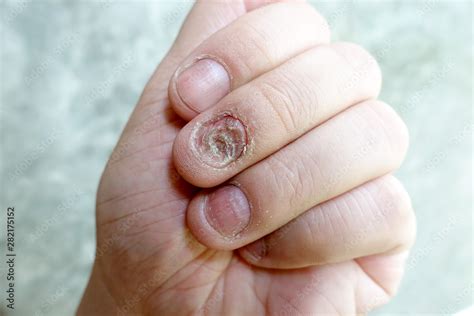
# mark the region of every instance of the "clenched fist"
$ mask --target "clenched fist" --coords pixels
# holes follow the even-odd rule
[[[327,22],[309,5],[301,2],[223,1],[197,1],[187,18],[175,43],[148,83],[103,173],[97,196],[97,253],[91,278],[78,311],[78,315],[300,315],[334,314],[347,315],[365,313],[387,302],[395,293],[402,275],[404,262],[415,236],[415,221],[409,198],[403,187],[391,174],[403,160],[409,142],[406,127],[391,107],[377,99],[381,84],[380,70],[371,55],[356,44],[331,42]]]

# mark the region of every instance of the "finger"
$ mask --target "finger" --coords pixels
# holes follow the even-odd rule
[[[186,19],[170,52],[180,61],[192,52],[193,50],[210,36],[228,25],[241,16],[249,12],[274,2],[278,2],[278,0],[236,0],[228,1],[198,0],[193,7]]]
[[[392,176],[388,175],[362,185],[342,195],[312,208],[276,231],[245,247],[240,249],[240,253],[245,260],[259,267],[286,269],[341,262],[365,256],[382,253],[392,253],[404,251],[413,244],[415,233],[415,219],[408,194],[398,180]]]
[[[169,81],[179,62],[205,39],[251,9],[253,9],[270,2],[265,0],[241,1],[197,1],[188,15],[174,44],[148,82],[115,148],[108,163],[103,180],[108,181],[107,174],[120,174],[127,179],[141,179],[137,181],[106,182],[102,185],[103,191],[100,196],[105,200],[117,195],[116,191],[122,194],[143,190],[152,187],[156,187],[158,179],[157,174],[161,174],[170,167],[163,165],[164,157],[171,156],[171,150],[172,142],[180,129],[184,124],[170,108],[167,89]],[[136,168],[129,168],[132,164]]]
[[[279,228],[310,208],[345,192],[361,184],[394,170],[401,164],[407,148],[407,134],[405,125],[390,107],[378,101],[367,101],[351,108],[331,119],[271,156],[237,175],[227,184],[216,189],[202,192],[193,199],[188,207],[187,214],[188,225],[197,238],[204,244],[214,249],[235,249],[254,241]]]
[[[169,89],[169,96],[174,110],[184,119],[189,120],[215,104],[223,97],[233,90],[275,67],[290,58],[318,44],[329,42],[329,31],[326,21],[310,5],[300,2],[296,3],[283,2],[270,5],[242,16],[229,25],[206,40],[181,63],[170,82]]]
[[[263,6],[280,0],[246,0],[224,1],[214,1],[198,0],[193,6],[186,18],[175,41],[167,54],[153,74],[144,89],[137,107],[134,112],[126,128],[125,133],[136,128],[156,113],[161,111],[169,106],[167,93],[168,83],[173,73],[180,62],[205,40],[212,35],[225,27],[241,16],[251,11]]]
[[[342,110],[358,102],[376,97],[379,92],[381,83],[380,71],[375,60],[363,49],[353,44],[340,43],[328,45],[321,45],[300,55],[229,94],[214,107],[198,116],[181,130],[174,144],[174,162],[178,171],[188,182],[200,187],[211,187],[219,184],[273,153]]]
[[[153,75],[148,85],[153,90],[158,88],[164,92],[167,87],[165,83],[171,76],[177,64],[206,39],[213,34],[226,26],[239,17],[246,13],[245,1],[197,1],[184,22],[176,39],[160,67]],[[166,72],[161,71],[166,67]],[[159,84],[159,88],[154,84]]]

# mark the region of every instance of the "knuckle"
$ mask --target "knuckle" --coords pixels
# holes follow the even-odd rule
[[[390,175],[383,178],[380,182],[377,189],[375,198],[377,201],[380,215],[383,219],[393,231],[393,236],[398,236],[398,244],[403,247],[407,247],[413,244],[416,233],[416,221],[410,198],[407,192],[399,180]]]
[[[338,53],[348,60],[349,63],[353,64],[357,64],[363,62],[367,62],[376,63],[374,58],[365,48],[358,44],[349,42],[338,42],[333,44]]]
[[[321,33],[320,36],[326,40],[324,41],[329,41],[330,35],[330,27],[327,20],[325,18],[318,10],[316,10],[314,6],[308,3],[304,2],[284,2],[280,4],[284,4],[288,6],[292,6],[298,9],[295,13],[295,17],[300,21],[302,16],[307,16],[309,21],[313,24],[316,31]],[[288,10],[284,11],[287,12]]]
[[[275,3],[268,7],[269,10],[266,12],[271,12],[281,17],[290,16],[299,20],[306,19],[318,25],[322,29],[329,31],[329,25],[327,21],[323,15],[311,4],[306,2],[290,1],[281,2]]]
[[[398,163],[399,165],[405,156],[408,149],[409,141],[409,134],[408,129],[406,125],[400,117],[393,109],[392,107],[385,103],[380,101],[371,101],[370,104],[372,109],[374,113],[380,121],[383,129],[384,129],[384,135],[386,135],[388,144],[389,144],[394,158],[398,158]]]
[[[376,97],[381,89],[382,79],[381,71],[377,61],[368,51],[361,46],[357,44],[346,42],[333,43],[332,46],[336,52],[341,56],[351,69],[348,80],[348,84],[359,82],[369,82],[371,91],[373,91],[373,97]]]
[[[225,43],[233,43],[230,45],[223,45],[234,48],[227,53],[233,56],[234,61],[242,71],[249,72],[257,70],[256,64],[264,64],[273,66],[277,66],[282,56],[288,57],[286,51],[280,43],[288,41],[300,46],[301,45],[307,46],[311,43],[328,42],[330,37],[330,33],[328,24],[324,17],[316,11],[312,5],[305,3],[279,2],[267,6],[248,15],[243,17],[240,24],[236,25],[231,39],[227,36],[221,40]],[[224,46],[223,50],[227,51],[229,49]],[[281,40],[277,39],[281,36]]]

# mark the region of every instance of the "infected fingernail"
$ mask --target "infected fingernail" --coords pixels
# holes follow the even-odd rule
[[[265,242],[264,239],[260,239],[242,249],[245,254],[244,256],[251,260],[252,262],[256,262],[259,261],[266,255],[267,251],[267,247]]]
[[[192,143],[200,159],[211,167],[222,168],[237,160],[245,151],[247,144],[247,133],[245,128],[240,120],[228,114],[224,114],[199,125],[194,131],[192,137]]]
[[[237,187],[233,185],[227,185],[216,190],[207,197],[204,208],[207,221],[218,233],[225,237],[233,237],[240,233],[248,224],[250,219],[250,207],[247,199],[244,193]]]
[[[176,86],[177,92],[181,99],[188,107],[197,112],[200,113],[204,111],[211,106],[215,104],[227,94],[230,92],[230,78],[226,69],[221,64],[214,60],[209,58],[205,59],[201,59],[195,62],[190,66],[184,68],[184,69],[178,76],[176,80]]]

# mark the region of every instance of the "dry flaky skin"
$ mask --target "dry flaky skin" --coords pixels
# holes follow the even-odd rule
[[[225,113],[204,123],[197,125],[192,134],[193,141],[192,144],[193,148],[198,154],[197,156],[201,158],[203,162],[212,167],[219,168],[223,168],[235,161],[245,152],[248,144],[247,132],[245,127],[241,121],[230,114]]]

